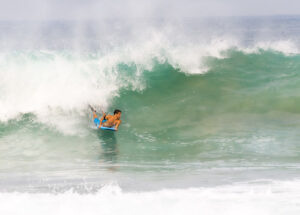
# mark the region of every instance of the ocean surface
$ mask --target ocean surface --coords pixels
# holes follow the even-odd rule
[[[300,211],[300,16],[275,16],[271,17],[225,17],[180,20],[152,19],[105,20],[84,22],[68,21],[27,22],[19,21],[0,21],[0,214],[11,214],[55,214],[188,214],[231,215],[240,214],[295,215]],[[96,130],[88,104],[95,106],[100,116],[102,111],[112,114],[115,108],[122,109],[122,123],[118,132]]]

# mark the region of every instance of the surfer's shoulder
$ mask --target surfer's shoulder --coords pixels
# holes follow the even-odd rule
[[[108,119],[114,116],[108,114],[104,117]]]

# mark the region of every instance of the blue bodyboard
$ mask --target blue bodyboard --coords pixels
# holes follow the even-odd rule
[[[103,130],[109,130],[116,131],[115,127],[105,127],[101,126],[100,128]]]
[[[114,126],[112,127],[107,127],[101,126],[100,128],[103,130],[107,130],[116,131],[115,127]],[[94,122],[97,127],[98,128],[100,124],[100,121],[97,117],[96,119],[95,117]],[[103,120],[104,123],[106,120]]]

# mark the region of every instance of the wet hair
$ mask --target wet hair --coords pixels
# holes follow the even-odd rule
[[[122,111],[118,109],[115,109],[114,111],[114,115],[118,114],[118,113]]]

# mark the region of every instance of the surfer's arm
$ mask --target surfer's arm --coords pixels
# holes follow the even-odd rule
[[[119,125],[121,124],[121,120],[118,120],[116,121],[115,130],[118,130]]]

